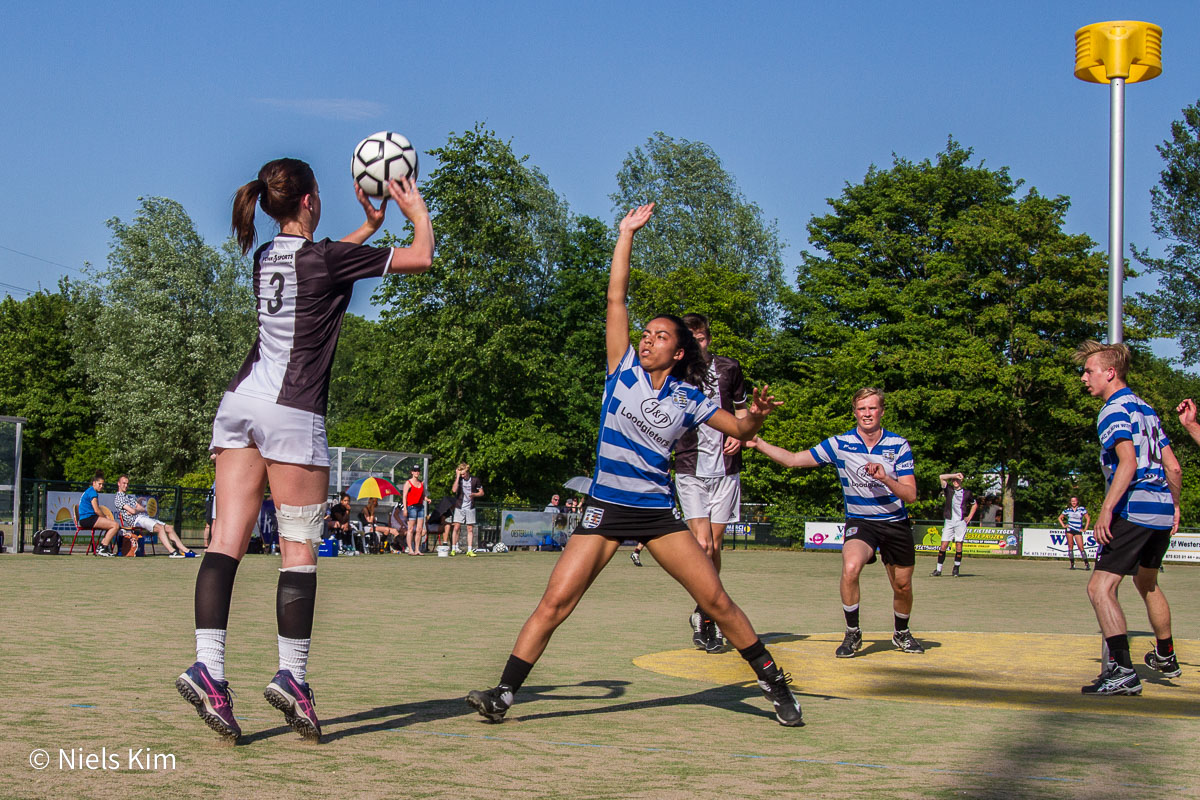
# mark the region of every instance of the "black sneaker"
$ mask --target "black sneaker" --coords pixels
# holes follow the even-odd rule
[[[709,621],[707,624],[708,631],[705,641],[705,648],[708,653],[719,653],[724,649],[726,642],[715,622]]]
[[[766,680],[760,678],[757,682],[765,697],[772,702],[777,720],[782,725],[789,727],[799,727],[804,726],[801,707],[790,688],[791,679],[790,674],[782,672],[772,661],[765,665],[769,676]]]
[[[1156,650],[1153,649],[1145,655],[1145,663],[1150,667],[1161,673],[1164,677],[1173,678],[1180,676],[1182,672],[1174,652],[1164,657],[1159,655]]]
[[[507,711],[511,707],[514,697],[512,688],[503,683],[491,689],[482,691],[476,690],[470,691],[465,701],[482,716],[490,722],[497,723],[502,721]]]
[[[861,649],[862,645],[862,638],[861,629],[856,628],[854,629],[847,629],[842,643],[835,652],[836,657],[841,658],[849,658],[854,656],[857,651]]]
[[[705,634],[702,616],[699,611],[694,611],[689,618],[692,631],[692,640],[694,645],[700,649],[706,649]]]
[[[952,572],[952,577],[960,577],[960,570],[958,566],[954,566]]]
[[[943,574],[942,573],[940,569],[935,569],[934,571],[930,573],[931,578],[932,577],[939,577]]]
[[[899,650],[906,653],[920,654],[925,652],[923,646],[914,638],[909,629],[901,631],[896,631],[892,638],[893,645]]]
[[[95,555],[101,557],[114,557],[115,555],[110,547],[99,543],[95,550]]]
[[[1072,561],[1069,568],[1070,570],[1074,570],[1077,568],[1076,567],[1073,561]]]
[[[1085,695],[1141,695],[1142,687],[1139,677],[1133,669],[1114,664],[1111,669],[1097,678],[1092,684],[1082,687],[1081,692]]]
[[[1086,571],[1090,571],[1091,569],[1089,563],[1085,561],[1084,564],[1084,570]]]
[[[630,558],[634,565],[638,567],[643,567],[642,563],[640,559],[640,555],[638,551],[635,550],[630,553]]]

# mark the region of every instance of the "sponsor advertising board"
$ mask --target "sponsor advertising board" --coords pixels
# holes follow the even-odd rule
[[[519,511],[503,510],[501,514],[501,541],[510,548],[516,546],[540,546],[546,542],[547,537],[560,546],[564,545],[569,535],[568,515],[543,512]]]
[[[989,527],[968,527],[963,540],[963,553],[969,555],[1016,555],[1018,551],[1018,538],[1015,531],[1007,528]],[[913,532],[916,551],[921,552],[936,552],[940,549],[942,526],[917,523]],[[948,546],[948,550],[954,550],[955,546],[952,541]]]
[[[808,549],[840,550],[843,544],[844,530],[844,523],[836,522],[805,522],[804,547]]]
[[[1067,558],[1066,530],[1062,529],[1038,528],[1024,528],[1023,532],[1022,555],[1028,557],[1053,558]],[[1180,532],[1171,537],[1171,542],[1164,557],[1164,561],[1187,562],[1200,562],[1200,532]],[[1094,559],[1097,548],[1097,544],[1090,530],[1083,533],[1086,552],[1089,558]]]

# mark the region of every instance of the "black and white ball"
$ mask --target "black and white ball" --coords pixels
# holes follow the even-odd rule
[[[387,185],[390,180],[410,177],[415,180],[418,173],[418,158],[416,150],[405,136],[393,132],[381,131],[365,138],[355,148],[352,160],[352,173],[355,180],[368,196],[383,197],[388,195]]]

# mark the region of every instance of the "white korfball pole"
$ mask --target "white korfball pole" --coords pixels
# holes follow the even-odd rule
[[[1109,257],[1108,342],[1113,344],[1123,342],[1123,291],[1124,269],[1123,249],[1124,183],[1124,116],[1125,82],[1124,78],[1113,78],[1110,83],[1110,173],[1109,196]]]
[[[1151,23],[1132,21],[1113,21],[1092,24],[1079,29],[1075,32],[1076,50],[1075,76],[1085,82],[1110,83],[1109,279],[1108,326],[1108,342],[1115,344],[1123,341],[1123,290],[1124,268],[1123,223],[1124,163],[1124,120],[1125,84],[1156,78],[1162,72],[1161,55],[1162,28]]]

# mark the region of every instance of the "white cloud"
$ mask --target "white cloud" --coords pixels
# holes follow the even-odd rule
[[[269,98],[259,98],[257,102],[271,107],[304,115],[339,120],[364,120],[381,116],[385,109],[385,105],[373,101],[353,99],[327,98],[295,99]]]

